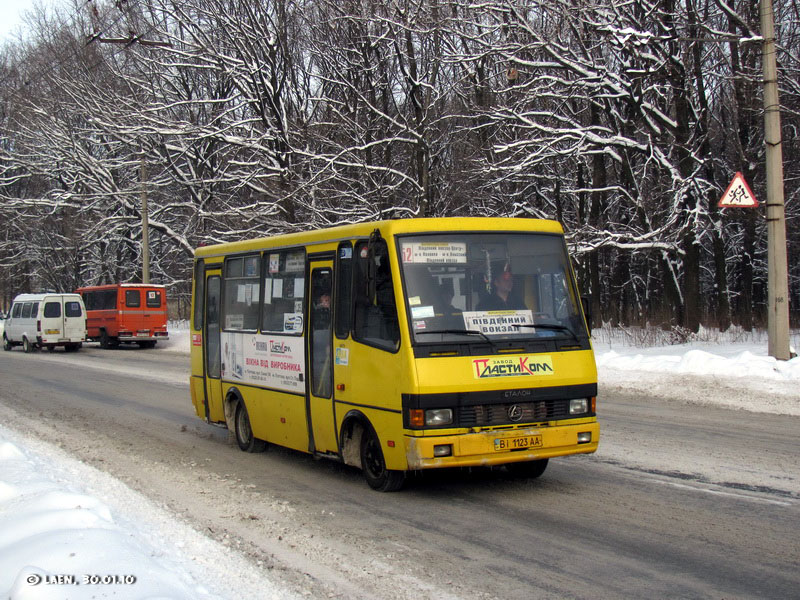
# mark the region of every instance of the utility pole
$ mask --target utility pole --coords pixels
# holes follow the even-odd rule
[[[766,161],[766,211],[768,242],[768,354],[779,360],[789,360],[789,314],[788,271],[781,136],[774,25],[774,16],[772,0],[760,0],[760,17],[763,42],[763,60]]]
[[[141,188],[140,192],[141,204],[142,230],[142,283],[146,284],[150,284],[149,261],[149,225],[148,210],[147,179],[146,158],[144,149],[141,154],[140,171],[140,182]]]

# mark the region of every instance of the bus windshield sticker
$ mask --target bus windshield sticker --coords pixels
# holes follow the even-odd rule
[[[531,376],[554,375],[553,361],[551,355],[528,355],[510,357],[473,359],[473,377],[478,379],[515,376]]]
[[[338,347],[335,351],[335,365],[348,366],[349,364],[349,349],[345,347]]]
[[[303,317],[302,313],[284,313],[284,332],[302,332],[303,324]]]
[[[435,314],[433,306],[412,306],[411,310],[413,319],[434,318]]]
[[[242,329],[244,325],[244,314],[227,314],[225,321],[225,329]]]
[[[304,295],[304,278],[300,277],[296,277],[294,281],[294,287],[293,298],[302,298]]]
[[[485,334],[497,334],[520,333],[519,325],[532,325],[534,322],[531,310],[508,310],[506,311],[465,311],[463,314],[466,329],[479,331]]]
[[[414,297],[409,297],[408,302],[410,306],[419,306],[421,303],[421,298],[418,296],[412,296]]]
[[[467,263],[467,246],[466,242],[406,242],[402,244],[402,258],[404,263],[426,264],[442,264]]]
[[[269,255],[269,273],[273,274],[279,272],[280,255],[276,253]]]
[[[295,252],[287,255],[285,267],[285,272],[303,272],[305,268],[305,256],[302,251],[300,252]]]

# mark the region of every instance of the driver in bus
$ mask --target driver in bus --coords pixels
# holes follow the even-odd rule
[[[494,261],[491,265],[491,281],[493,289],[493,293],[480,301],[477,306],[477,310],[482,311],[519,310],[523,310],[527,309],[522,300],[512,293],[514,285],[513,277],[509,261]]]

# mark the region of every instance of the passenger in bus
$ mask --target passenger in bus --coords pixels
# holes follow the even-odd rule
[[[439,294],[440,302],[434,306],[436,315],[441,315],[439,324],[442,329],[459,329],[464,327],[464,322],[462,310],[452,304],[454,294],[452,281],[447,281],[442,283]]]
[[[315,396],[322,397],[330,397],[331,391],[331,335],[330,330],[331,326],[330,279],[324,278],[313,302],[312,327],[312,389]]]
[[[491,264],[491,281],[493,289],[493,293],[480,301],[477,306],[477,310],[482,311],[517,310],[524,310],[527,308],[521,298],[513,293],[514,282],[509,261],[496,261]]]

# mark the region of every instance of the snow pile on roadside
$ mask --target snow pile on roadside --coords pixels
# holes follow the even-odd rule
[[[199,534],[114,478],[71,458],[53,446],[14,433],[0,426],[0,598],[50,600],[68,598],[75,600],[105,598],[195,600],[233,598],[288,598],[293,596],[263,577],[246,561],[223,546]]]
[[[699,341],[673,345],[641,348],[600,342],[595,344],[595,350],[599,382],[602,388],[652,396],[659,396],[670,400],[752,411],[800,416],[800,356],[784,362],[767,355],[767,340],[736,342],[727,341],[707,342]]]

